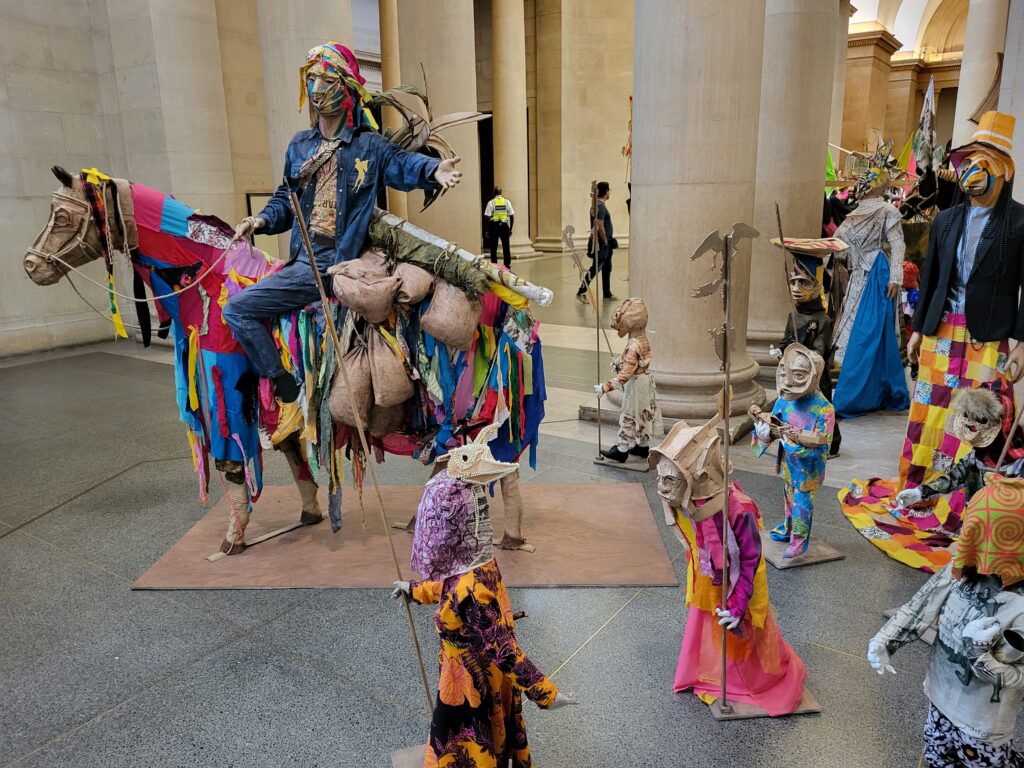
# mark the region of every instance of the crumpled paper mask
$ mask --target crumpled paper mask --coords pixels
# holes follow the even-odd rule
[[[787,400],[797,400],[816,391],[825,368],[825,363],[820,354],[797,343],[791,343],[787,347],[778,365],[776,373],[777,390],[780,396]]]
[[[992,444],[1002,429],[1003,406],[996,394],[987,388],[957,389],[952,402],[950,431],[960,440],[969,444],[975,448],[983,448]]]
[[[611,320],[611,328],[616,331],[620,337],[624,337],[632,332],[645,330],[648,323],[648,313],[645,303],[641,298],[626,298],[614,311]]]
[[[709,518],[724,508],[724,463],[719,449],[721,437],[716,427],[721,418],[718,414],[703,425],[692,427],[681,420],[676,423],[659,445],[650,449],[649,466],[658,470],[658,494],[671,506],[680,508],[686,516],[698,521]]]
[[[437,462],[447,462],[447,473],[450,477],[460,479],[467,483],[477,485],[487,485],[518,470],[518,463],[497,461],[493,456],[488,444],[497,435],[498,425],[490,424],[482,429],[473,442],[453,449],[447,454],[438,458]]]

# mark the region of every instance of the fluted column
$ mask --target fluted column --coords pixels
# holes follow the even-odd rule
[[[521,258],[536,254],[530,239],[527,118],[526,103],[526,66],[524,4],[523,0],[494,0],[492,6],[492,36],[493,152],[494,177],[496,185],[502,187],[504,196],[510,200],[515,210],[515,225],[510,242],[513,258]]]
[[[378,0],[379,17],[382,81],[382,88],[385,92],[401,84],[399,41],[398,10],[397,0]],[[407,198],[405,193],[390,189],[387,191],[388,207],[391,212],[402,218],[407,218]],[[384,130],[396,131],[402,124],[402,119],[395,110],[385,107],[382,114]]]
[[[1018,125],[1013,155],[1017,169],[1024,169],[1024,101],[1024,0],[1012,0],[1007,20],[1004,62],[998,107],[1000,111],[1017,117]],[[1015,183],[1014,198],[1019,202],[1024,202],[1024,182]]]
[[[726,233],[735,221],[752,222],[761,80],[765,0],[644,0],[635,4],[634,73],[634,115],[650,117],[634,121],[632,178],[633,186],[630,273],[631,294],[643,298],[649,306],[654,368],[662,410],[669,417],[708,418],[716,411],[714,399],[725,381],[708,330],[723,323],[721,305],[716,298],[693,299],[692,289],[715,278],[711,257],[690,262],[689,255],[713,229]],[[764,401],[764,390],[755,382],[759,367],[745,350],[750,266],[749,243],[744,243],[734,263],[732,373],[734,414],[744,411],[750,403]]]
[[[829,132],[836,36],[820,34],[823,29],[834,29],[838,23],[838,3],[818,0],[767,0],[755,194],[754,225],[761,232],[752,249],[751,278],[758,288],[749,297],[748,346],[758,363],[774,366],[767,349],[781,340],[791,306],[781,251],[769,242],[779,234],[774,206],[779,205],[785,235],[796,237],[816,237],[820,235],[825,158]]]
[[[829,142],[841,147],[843,123],[843,115],[845,92],[849,21],[852,11],[850,0],[838,0],[839,7],[836,28],[837,35],[836,40],[831,112],[830,117]]]
[[[848,35],[847,66],[844,99],[842,146],[849,150],[875,152],[878,139],[884,139],[884,133],[890,74],[892,70],[892,55],[901,47],[901,43],[891,34],[884,30],[871,30]]]
[[[990,90],[998,64],[998,53],[1003,51],[1007,30],[1009,0],[970,0],[964,42],[964,47],[958,87],[952,140],[954,147],[967,142],[976,127],[969,119]]]

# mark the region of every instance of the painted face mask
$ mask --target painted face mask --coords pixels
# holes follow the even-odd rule
[[[624,337],[632,332],[645,330],[648,322],[648,312],[645,304],[641,298],[627,298],[614,310],[611,321],[611,328],[617,332],[620,337]]]
[[[306,76],[307,97],[313,109],[318,113],[322,115],[332,116],[342,114],[347,114],[348,118],[345,122],[351,125],[354,103],[351,94],[343,78],[329,71],[322,61],[310,68]]]
[[[708,519],[724,508],[724,465],[719,448],[721,438],[716,428],[721,416],[717,415],[704,425],[692,427],[681,421],[677,422],[659,445],[650,451],[649,465],[658,469],[658,495],[672,507],[680,509],[684,515],[696,521]]]
[[[450,477],[460,479],[471,485],[487,485],[516,471],[519,467],[518,463],[502,462],[495,460],[487,444],[497,435],[498,425],[490,424],[482,429],[473,442],[461,447],[454,449],[444,456],[438,458],[438,462],[447,462],[447,473]]]
[[[959,389],[952,403],[952,423],[950,431],[959,439],[975,448],[984,448],[992,444],[1002,428],[1003,407],[995,393],[985,388]]]
[[[978,197],[987,194],[992,188],[995,183],[995,164],[989,150],[979,150],[968,156],[960,168],[959,184],[964,193],[972,197]]]
[[[304,65],[299,69],[300,84],[299,105],[300,110],[308,99],[311,124],[316,124],[319,115],[337,115],[347,112],[346,124],[351,125],[362,119],[373,127],[377,127],[368,112],[361,109],[361,105],[369,100],[370,95],[364,86],[365,80],[360,73],[356,56],[346,47],[334,41],[309,49]]]
[[[824,360],[819,354],[797,343],[787,346],[782,358],[779,362],[776,375],[777,389],[780,396],[787,400],[797,400],[816,391],[824,368]]]
[[[815,280],[802,271],[794,268],[789,279],[789,287],[791,296],[794,301],[798,303],[804,303],[812,301],[821,296],[821,285]]]

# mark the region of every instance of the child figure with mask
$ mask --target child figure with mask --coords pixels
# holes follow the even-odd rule
[[[755,503],[735,482],[731,484],[728,511],[725,515],[725,470],[719,448],[720,436],[716,427],[721,418],[717,415],[710,421],[694,428],[679,420],[660,444],[651,450],[649,462],[658,472],[658,494],[662,498],[665,521],[688,548],[686,604],[689,610],[674,683],[676,693],[692,690],[702,701],[711,705],[721,694],[722,633],[726,631],[727,699],[759,706],[773,717],[793,713],[801,702],[806,674],[802,661],[785,641],[775,621],[769,600],[765,562],[761,550],[761,515]],[[727,599],[722,603],[722,542],[725,536],[730,553]]]
[[[754,420],[754,433],[752,442],[756,456],[763,456],[773,441],[779,442],[775,469],[784,482],[786,520],[770,532],[771,540],[788,542],[783,557],[788,558],[798,557],[806,552],[810,542],[814,498],[824,479],[826,459],[835,423],[834,408],[817,388],[825,366],[821,355],[796,342],[788,346],[777,367],[776,378],[779,395],[769,416],[754,405],[749,411]]]
[[[522,693],[546,710],[574,703],[534,666],[517,643],[510,600],[493,554],[492,532],[485,487],[518,470],[518,464],[495,461],[487,445],[499,428],[488,424],[472,442],[437,459],[448,463],[447,468],[427,482],[416,516],[411,565],[426,578],[410,582],[396,582],[393,597],[405,596],[419,604],[438,604],[434,619],[440,642],[438,655],[440,676],[424,766],[454,765],[475,768],[498,765],[528,768],[532,763],[522,710]]]

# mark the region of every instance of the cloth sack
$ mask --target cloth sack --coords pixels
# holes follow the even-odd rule
[[[394,274],[402,279],[396,298],[397,303],[409,305],[418,303],[428,296],[433,289],[434,283],[434,277],[429,272],[415,265],[403,262],[397,265]]]
[[[369,423],[368,429],[371,436],[381,438],[400,430],[405,423],[406,403],[400,403],[396,405],[384,407],[377,405],[373,405],[370,410]]]
[[[471,301],[458,287],[440,280],[434,290],[433,297],[427,310],[421,318],[421,329],[441,342],[458,350],[468,350],[472,343],[481,312],[481,305],[479,301]]]
[[[378,324],[386,320],[390,314],[401,282],[399,277],[388,275],[386,256],[382,251],[366,250],[358,258],[331,267],[327,272],[333,276],[334,294],[340,303],[366,318],[371,323]]]
[[[331,387],[328,404],[332,419],[336,423],[352,427],[356,426],[355,414],[359,413],[363,424],[367,424],[373,402],[373,393],[368,349],[364,341],[360,338],[339,363],[346,369],[351,387],[351,396],[346,384],[346,379],[339,367],[335,374]]]
[[[414,386],[406,371],[405,366],[395,351],[378,330],[369,328],[368,353],[374,405],[388,407],[403,403],[414,394]]]

